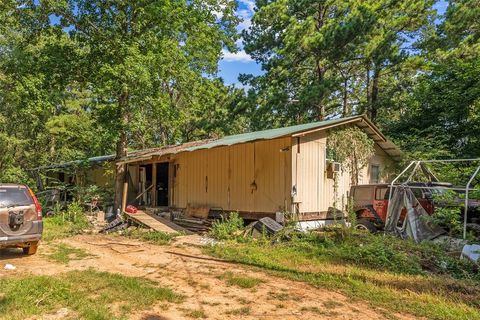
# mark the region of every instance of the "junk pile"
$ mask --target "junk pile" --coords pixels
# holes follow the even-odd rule
[[[174,211],[170,212],[170,218],[172,222],[192,232],[197,233],[205,233],[210,230],[214,220],[210,215],[210,208],[206,207],[202,207],[194,208],[188,205],[185,211]]]
[[[251,236],[255,238],[261,238],[264,234],[269,235],[274,235],[281,231],[284,227],[282,225],[271,218],[265,217],[251,223],[247,226],[245,231],[244,236]]]
[[[129,225],[127,221],[119,214],[116,215],[118,216],[114,219],[103,228],[100,232],[101,233],[106,233],[106,234],[123,230],[127,229]]]
[[[389,194],[389,203],[384,230],[392,233],[403,239],[410,238],[417,242],[428,240],[445,244],[449,248],[454,251],[461,251],[461,258],[466,258],[475,262],[479,262],[480,252],[480,244],[468,244],[467,237],[467,228],[473,226],[473,232],[480,230],[477,217],[472,217],[471,213],[479,213],[479,202],[469,198],[477,185],[480,174],[480,158],[475,159],[458,159],[413,161],[390,183],[390,190],[395,190]],[[432,223],[432,219],[428,219],[429,215],[419,202],[417,198],[412,191],[411,188],[418,188],[427,199],[435,205],[447,205],[440,202],[434,203],[433,194],[442,194],[447,191],[451,191],[457,194],[457,202],[462,211],[463,217],[463,239],[453,238],[445,235],[447,231]],[[474,168],[468,181],[464,187],[456,187],[449,183],[442,183],[429,167],[434,164],[439,165],[457,165],[461,167],[467,166]],[[428,182],[419,184],[410,182],[415,176],[418,180],[421,174]],[[402,176],[408,177],[403,183],[398,184]]]
[[[428,220],[428,214],[419,202],[409,186],[405,185],[401,185],[396,187],[392,197],[389,203],[385,226],[385,231],[393,233],[403,239],[410,238],[414,239],[417,243],[426,240],[431,240],[436,238],[441,235],[446,233],[446,231]],[[401,227],[397,227],[401,218],[401,214],[404,208],[406,209],[406,215]]]
[[[460,253],[460,257],[476,263],[480,263],[480,245],[476,244],[468,244],[467,240],[455,238],[448,236],[446,230],[433,223],[431,219],[427,219],[429,215],[420,203],[408,185],[404,184],[396,187],[389,204],[385,227],[385,232],[390,232],[403,239],[411,238],[418,243],[425,240],[443,244],[449,251]],[[405,217],[402,217],[402,213],[404,213],[406,209]],[[403,223],[399,225],[403,218]]]

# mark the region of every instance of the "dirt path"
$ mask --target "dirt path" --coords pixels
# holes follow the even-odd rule
[[[0,252],[0,276],[9,276],[28,273],[34,274],[51,275],[75,269],[80,270],[94,267],[96,270],[120,273],[128,276],[143,277],[153,280],[187,297],[182,304],[164,303],[152,305],[149,310],[137,311],[130,319],[188,319],[207,315],[209,319],[385,319],[385,316],[359,302],[349,302],[345,296],[331,291],[314,288],[306,284],[273,277],[240,265],[216,261],[202,255],[200,249],[192,244],[200,242],[197,236],[180,237],[170,246],[157,246],[119,237],[99,235],[83,235],[58,241],[77,248],[83,248],[96,257],[87,259],[70,261],[67,265],[51,262],[43,255],[54,245],[42,243],[37,254],[33,256],[24,256],[17,250],[4,250]],[[236,275],[258,278],[264,281],[251,288],[243,288],[229,284],[220,276],[229,271]],[[13,272],[2,269],[5,263],[10,263],[18,267]],[[115,242],[130,244],[128,245],[116,244]]]

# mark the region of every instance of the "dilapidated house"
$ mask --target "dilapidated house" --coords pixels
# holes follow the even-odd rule
[[[128,202],[133,202],[137,196],[141,194],[141,203],[148,206],[173,208],[206,207],[211,210],[228,211],[238,211],[244,218],[255,219],[265,216],[274,217],[276,212],[290,212],[297,213],[300,219],[312,219],[325,217],[329,207],[336,201],[340,208],[340,202],[344,201],[350,188],[350,172],[326,158],[327,147],[326,143],[330,130],[344,126],[357,126],[367,133],[369,137],[375,141],[375,154],[359,175],[359,183],[381,182],[386,178],[382,174],[387,164],[398,159],[400,155],[399,149],[393,144],[363,115],[345,118],[229,136],[214,140],[200,141],[135,152],[117,162],[128,166],[129,191]],[[334,186],[333,171],[337,171],[337,200],[334,196]]]
[[[256,219],[266,216],[275,217],[277,212],[288,212],[297,214],[300,220],[324,219],[330,207],[340,208],[345,201],[351,184],[350,172],[327,157],[327,140],[331,130],[349,126],[356,126],[365,132],[375,143],[375,154],[359,175],[359,184],[382,182],[385,180],[384,170],[387,165],[399,159],[400,150],[384,136],[375,125],[363,115],[229,136],[217,139],[197,141],[171,146],[142,150],[129,153],[127,157],[115,160],[116,165],[123,164],[127,166],[128,197],[126,203],[141,206],[168,209],[207,208],[211,211],[238,211],[245,219]],[[97,166],[95,175],[101,175],[101,168]],[[336,192],[334,193],[334,175],[336,179]],[[110,156],[106,161],[114,161]],[[94,180],[105,181],[98,177]]]

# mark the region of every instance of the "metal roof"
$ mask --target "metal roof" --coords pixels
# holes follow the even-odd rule
[[[252,132],[248,133],[227,136],[211,142],[193,147],[187,148],[183,151],[192,151],[202,149],[208,149],[221,146],[227,146],[259,140],[268,140],[291,135],[293,134],[329,126],[359,118],[360,116],[351,117],[329,120],[298,125]]]
[[[366,116],[360,115],[349,117],[334,119],[311,123],[247,133],[228,136],[218,139],[204,140],[171,146],[130,153],[127,157],[122,158],[119,162],[124,163],[135,162],[150,159],[155,156],[157,157],[170,154],[176,154],[182,152],[190,152],[198,150],[216,148],[214,147],[228,146],[262,140],[266,140],[289,136],[300,136],[320,130],[324,130],[348,124],[353,124],[365,131],[389,156],[396,160],[400,159],[401,153],[398,147],[388,140],[372,122]]]
[[[93,165],[115,160],[116,156],[114,155],[105,155],[103,156],[98,156],[85,159],[81,160],[75,160],[62,163],[49,165],[45,166],[42,166],[31,169],[32,170],[39,170],[58,169],[79,166],[91,166]]]
[[[120,163],[128,163],[148,160],[152,158],[170,154],[176,154],[182,152],[189,152],[199,150],[251,142],[262,140],[268,140],[288,136],[300,136],[320,130],[324,130],[335,127],[348,124],[354,124],[363,130],[389,155],[394,159],[400,159],[401,153],[397,146],[390,142],[368,118],[362,115],[348,117],[328,120],[286,127],[265,130],[228,136],[222,138],[206,140],[202,140],[180,144],[148,149],[132,151],[125,157],[119,160]],[[95,164],[101,162],[116,160],[114,155],[96,157],[85,160],[70,161],[66,163],[36,168],[37,169],[45,169],[62,168],[70,166],[90,163]]]

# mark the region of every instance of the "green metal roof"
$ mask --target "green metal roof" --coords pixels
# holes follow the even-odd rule
[[[191,151],[203,149],[208,149],[221,146],[227,146],[259,140],[265,140],[288,136],[306,131],[334,125],[349,121],[355,119],[361,119],[363,116],[352,116],[343,118],[328,120],[310,123],[292,126],[265,130],[228,136],[200,145],[187,148],[181,151]]]
[[[75,160],[62,163],[38,167],[31,169],[32,170],[44,170],[59,169],[71,167],[82,166],[91,166],[96,164],[100,164],[105,162],[112,161],[114,160],[116,156],[114,155],[106,155],[102,156],[97,156],[82,160]]]
[[[397,160],[401,154],[399,149],[394,144],[387,140],[379,130],[363,115],[328,120],[298,125],[234,135],[212,140],[195,141],[176,145],[142,150],[138,150],[131,152],[125,157],[116,161],[128,163],[149,159],[155,156],[161,156],[169,154],[174,154],[182,152],[187,152],[224,146],[229,146],[242,143],[246,143],[261,140],[266,140],[295,135],[314,130],[333,127],[349,123],[354,123],[361,128],[388,154]],[[46,169],[63,168],[76,165],[84,164],[91,165],[114,160],[115,155],[108,155],[106,156],[96,157],[84,160],[80,160],[42,167],[35,169]]]

